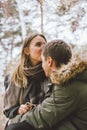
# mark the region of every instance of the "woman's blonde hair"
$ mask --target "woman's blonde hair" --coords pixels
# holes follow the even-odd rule
[[[29,56],[27,56],[24,52],[24,48],[29,47],[31,42],[35,37],[39,35],[40,36],[44,38],[46,42],[46,39],[44,35],[40,34],[31,33],[33,34],[29,34],[25,39],[23,43],[21,54],[21,56],[19,64],[16,68],[12,75],[12,80],[17,87],[22,87],[20,86],[26,87],[28,83],[27,80],[28,72],[27,74],[25,70],[27,70],[25,69],[31,67],[32,65],[31,64],[31,60],[30,62]]]

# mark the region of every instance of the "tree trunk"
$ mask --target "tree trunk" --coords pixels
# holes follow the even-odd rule
[[[16,0],[18,8],[20,21],[21,25],[22,33],[23,40],[24,39],[27,33],[26,30],[26,26],[25,25],[23,13],[21,7],[21,1],[20,0]]]

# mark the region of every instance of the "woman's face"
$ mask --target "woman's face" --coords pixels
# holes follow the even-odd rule
[[[29,57],[31,61],[32,65],[34,65],[38,64],[41,60],[41,56],[42,48],[46,43],[45,39],[44,38],[40,36],[36,36],[31,42],[29,48]]]

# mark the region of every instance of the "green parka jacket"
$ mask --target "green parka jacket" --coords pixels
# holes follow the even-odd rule
[[[40,104],[34,109],[30,111],[23,115],[20,121],[21,122],[26,122],[30,124],[36,128],[36,129],[47,130],[87,130],[87,58],[86,56],[82,56],[80,57],[76,57],[72,58],[70,63],[67,65],[62,67],[61,70],[56,71],[52,72],[51,76],[50,77],[53,84],[54,84],[52,93],[50,97],[48,97]]]

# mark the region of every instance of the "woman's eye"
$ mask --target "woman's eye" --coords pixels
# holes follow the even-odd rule
[[[37,45],[35,46],[39,46],[39,47],[43,44],[39,42],[35,44]]]

